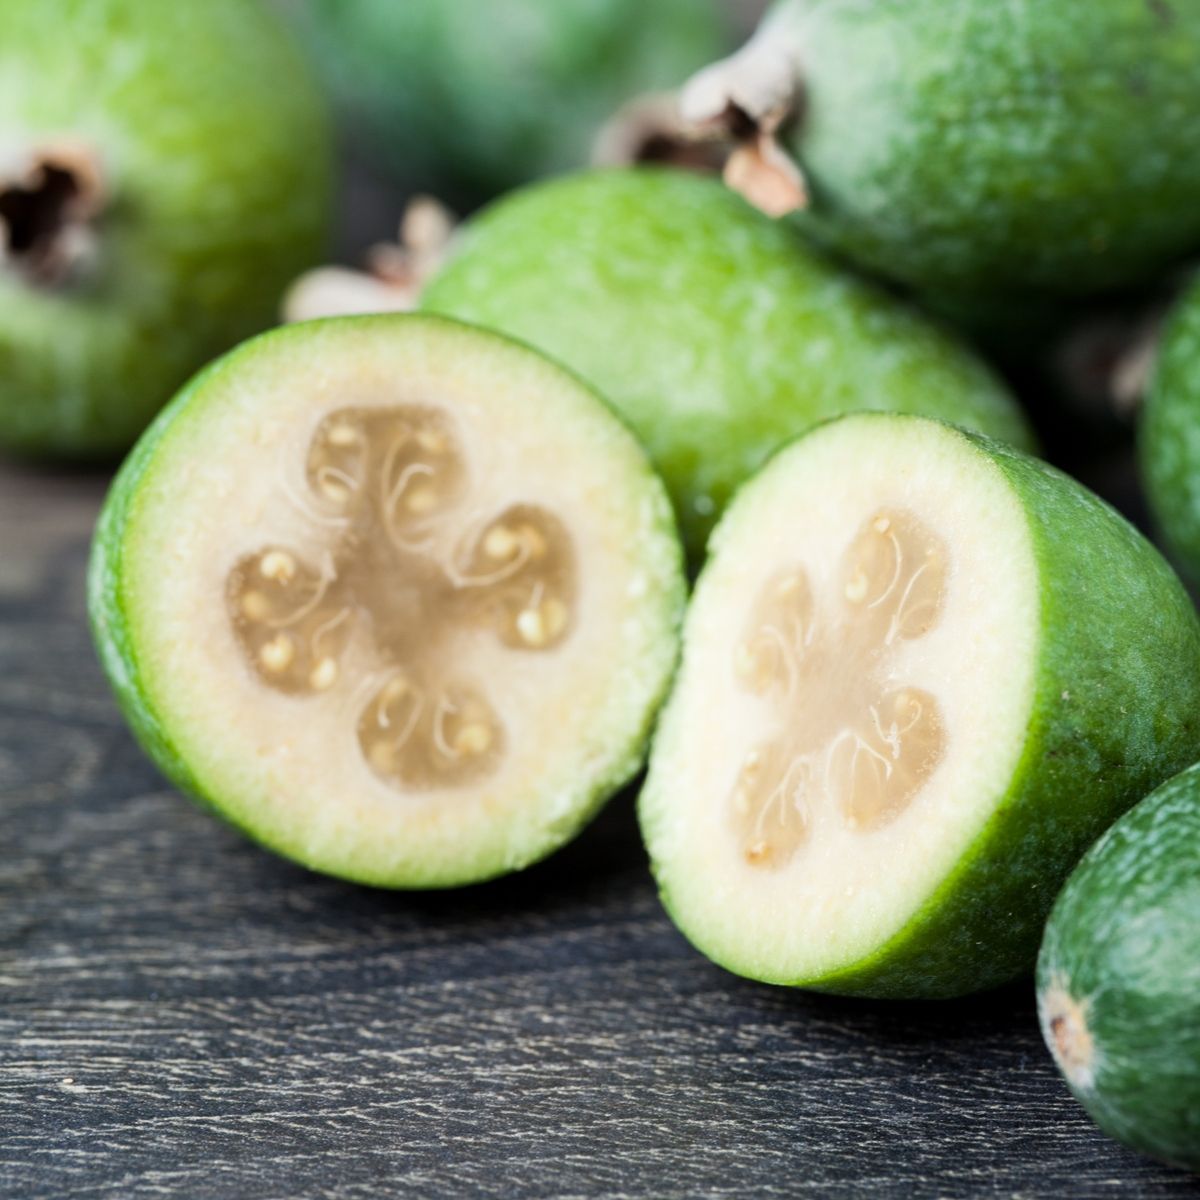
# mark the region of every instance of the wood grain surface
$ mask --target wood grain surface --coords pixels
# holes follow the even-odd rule
[[[0,469],[0,1198],[177,1196],[202,1200],[417,1197],[749,1197],[1198,1196],[1195,1181],[1129,1153],[1096,1131],[1059,1081],[1039,1040],[1028,983],[972,1001],[928,1006],[853,1003],[753,985],[710,966],[674,932],[655,899],[626,795],[574,847],[516,879],[445,895],[396,895],[328,881],[266,855],[172,793],[125,731],[91,652],[82,599],[86,545],[106,479]]]

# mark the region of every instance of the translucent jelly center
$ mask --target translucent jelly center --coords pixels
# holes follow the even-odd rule
[[[884,825],[902,813],[943,758],[946,736],[938,704],[930,693],[897,680],[894,660],[901,645],[925,636],[940,620],[948,567],[944,543],[912,513],[884,510],[868,520],[847,548],[838,574],[822,596],[815,593],[804,568],[791,569],[771,580],[757,600],[746,634],[737,646],[734,666],[739,685],[767,701],[778,716],[777,734],[751,750],[743,762],[729,799],[730,820],[747,862],[768,867],[782,867],[806,843],[817,806],[832,808],[849,827],[868,831]]]
[[[453,421],[440,409],[413,406],[387,409],[342,409],[326,417],[312,438],[305,466],[306,495],[287,494],[310,518],[327,546],[314,556],[283,545],[266,545],[237,563],[227,581],[227,601],[235,634],[255,674],[269,688],[301,699],[349,685],[357,704],[355,727],[359,748],[376,774],[399,787],[419,790],[468,784],[495,769],[505,751],[506,729],[485,681],[464,676],[460,651],[464,637],[484,631],[518,654],[550,652],[570,635],[577,572],[569,533],[554,513],[528,502],[482,513],[472,498],[469,474]],[[355,633],[369,635],[379,667],[365,679],[343,680],[345,654]]]

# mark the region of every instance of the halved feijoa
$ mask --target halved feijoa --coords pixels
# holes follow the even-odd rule
[[[90,604],[99,651],[130,723],[166,775],[264,844],[319,871],[389,887],[433,887],[477,881],[525,866],[563,844],[640,766],[650,726],[673,668],[684,589],[681,551],[665,492],[636,441],[591,391],[534,352],[497,336],[436,318],[385,316],[299,324],[247,343],[195,379],[148,432],[123,469],[107,502],[93,547]]]
[[[639,814],[665,905],[694,945],[728,969],[758,979],[842,993],[901,997],[950,996],[997,984],[1033,966],[1043,921],[1059,885],[1093,838],[1151,788],[1200,755],[1200,623],[1180,583],[1154,548],[1110,508],[1069,477],[1001,445],[923,418],[860,413],[823,426],[783,451],[739,495],[717,531],[686,622],[682,671],[661,723]]]
[[[1200,766],[1171,779],[1122,818],[1088,852],[1059,896],[1049,920],[1038,964],[1038,1004],[1044,1038],[1073,1093],[1103,1129],[1138,1150],[1194,1170],[1200,1170]]]

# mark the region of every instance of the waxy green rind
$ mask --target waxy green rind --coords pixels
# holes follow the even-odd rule
[[[576,406],[614,426],[618,420],[595,393],[531,350],[498,335],[443,318],[415,314],[340,318],[279,328],[243,344],[199,373],[154,420],[118,473],[102,511],[93,541],[88,580],[89,615],[96,649],[124,715],[141,745],[166,777],[182,791],[263,846],[312,869],[357,882],[392,888],[443,888],[483,881],[533,864],[571,840],[642,767],[654,719],[671,681],[686,595],[682,552],[666,491],[623,427],[619,439],[634,450],[635,474],[624,482],[641,496],[638,528],[630,531],[628,550],[647,559],[647,622],[665,633],[651,656],[624,677],[633,684],[625,741],[580,769],[577,782],[556,800],[554,818],[540,826],[537,837],[518,848],[499,844],[465,862],[427,862],[400,878],[371,861],[329,861],[302,839],[289,837],[210,783],[207,763],[181,747],[181,735],[164,712],[164,697],[187,682],[163,678],[141,653],[146,632],[139,598],[152,583],[142,576],[155,565],[138,562],[138,543],[157,506],[169,505],[180,465],[204,451],[206,426],[220,417],[247,375],[270,376],[273,362],[297,355],[312,359],[314,372],[330,354],[344,353],[353,339],[390,341],[415,355],[437,357],[453,370],[461,360],[484,357],[497,368],[522,373],[532,388],[558,389],[563,395],[562,412],[547,411],[548,425],[556,418],[570,420]]]
[[[1200,767],[1194,767],[1166,783],[1122,818],[1089,851],[1062,891],[1049,920],[1038,965],[1038,996],[1044,1036],[1077,1099],[1104,1130],[1135,1149],[1194,1171],[1200,1171]],[[1051,1027],[1065,994],[1077,1009],[1080,1029]],[[1085,1033],[1079,1059],[1064,1061],[1059,1038],[1079,1035]]]
[[[713,0],[495,0],[291,0],[296,23],[339,101],[353,132],[364,139],[375,161],[407,184],[434,191],[453,204],[474,204],[531,179],[586,165],[595,135],[622,105],[641,94],[675,88],[687,75],[727,49],[730,34]]]
[[[780,445],[825,419],[853,410],[883,409],[943,418],[1031,449],[1032,435],[1015,403],[987,367],[951,339],[888,297],[841,271],[712,180],[672,171],[647,168],[586,173],[524,189],[468,223],[451,260],[426,288],[421,306],[503,331],[543,350],[583,376],[608,397],[639,435],[671,491],[691,559],[698,562],[711,527],[735,490]]]
[[[820,978],[770,980],[838,994],[888,998],[946,998],[995,987],[1033,968],[1045,919],[1062,882],[1094,839],[1151,789],[1200,757],[1200,620],[1180,581],[1156,549],[1113,509],[1064,473],[993,440],[928,421],[931,435],[964,439],[978,454],[980,472],[999,472],[1025,515],[1040,584],[1036,688],[1019,762],[1010,779],[1000,781],[994,812],[950,874],[900,931],[870,956]],[[668,758],[679,739],[667,702],[639,812],[653,860],[655,812],[671,783]],[[848,416],[835,423],[858,422],[864,437],[888,438],[890,427],[919,419],[900,415],[872,413]],[[662,902],[686,936],[704,952],[704,929],[693,929],[672,900],[671,880],[657,874]],[[800,438],[744,489],[747,495],[793,461],[801,468],[806,438]],[[717,553],[737,553],[717,528]],[[725,959],[720,965],[747,974],[737,960]]]
[[[168,399],[203,362],[272,323],[280,294],[296,273],[320,260],[331,210],[331,146],[325,106],[298,51],[257,0],[181,0],[157,5],[123,0],[0,0],[0,172],[44,141],[72,138],[93,150],[104,178],[108,197],[97,225],[97,263],[69,286],[31,286],[0,269],[0,444],[27,454],[95,457],[126,449]]]
[[[783,141],[807,174],[812,206],[799,217],[804,228],[861,266],[920,291],[945,310],[985,313],[1124,287],[1148,279],[1200,247],[1200,7],[1175,0],[1057,0],[1052,4],[957,0],[950,12],[943,0],[788,0],[773,17],[781,30],[794,29],[803,78],[803,114]]]
[[[1172,556],[1192,581],[1200,581],[1200,281],[1195,282],[1178,301],[1163,332],[1149,392],[1145,400],[1140,431],[1140,465],[1147,496],[1161,534]]]

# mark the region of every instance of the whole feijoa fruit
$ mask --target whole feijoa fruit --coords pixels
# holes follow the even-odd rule
[[[126,716],[149,753],[172,780],[269,848],[319,871],[388,887],[441,887],[478,881],[523,867],[561,846],[640,767],[651,724],[675,663],[684,585],[682,554],[665,491],[633,436],[587,387],[533,351],[495,335],[436,318],[390,315],[292,325],[247,343],[199,375],[151,427],[118,476],[96,532],[90,575],[90,608],[98,649]]]
[[[1164,327],[1143,408],[1140,429],[1140,462],[1143,482],[1154,517],[1169,551],[1190,579],[1200,582],[1200,280],[1196,281],[1177,302]]]
[[[533,178],[585,165],[595,136],[617,109],[637,94],[672,88],[731,44],[716,0],[421,0],[290,0],[289,9],[343,109],[351,134],[360,137],[375,162],[406,183],[435,192],[457,205],[472,204]]]
[[[1200,1171],[1200,768],[1192,768],[1166,783],[1117,822],[1087,854],[1068,881],[1050,916],[1038,964],[1038,1003],[1043,1035],[1072,1092],[1102,1129],[1133,1148],[1193,1171]]]
[[[796,208],[805,229],[861,265],[966,313],[1017,308],[1052,314],[1055,300],[1100,292],[1155,278],[1166,267],[1200,248],[1200,6],[1175,0],[1057,0],[1053,3],[1005,4],[987,0],[783,0],[741,54],[694,79],[685,95],[688,116],[720,125],[734,117],[747,142],[731,166],[730,177],[777,213]],[[781,146],[799,171],[777,156]]]
[[[325,109],[302,57],[257,0],[0,0],[0,445],[32,455],[98,456],[125,449],[184,381],[205,361],[272,322],[280,294],[294,274],[321,256],[329,211],[330,149]]]
[[[492,327],[536,345],[593,383],[629,421],[668,484],[692,559],[699,559],[708,531],[736,488],[779,446],[823,420],[856,409],[886,409],[942,418],[1028,447],[1032,438],[1015,403],[988,369],[958,344],[901,305],[829,263],[715,181],[668,169],[595,171],[530,187],[500,202],[464,228],[451,260],[426,288],[421,306]]]
[[[1033,967],[1044,921],[1058,888],[1095,836],[1153,787],[1200,756],[1200,622],[1182,586],[1158,552],[1120,516],[1068,476],[1001,445],[932,420],[888,414],[856,414],[825,424],[783,451],[738,496],[717,530],[685,624],[683,665],[656,738],[639,815],[664,904],[688,939],[718,964],[750,978],[844,994],[903,998],[955,996],[997,985]]]

